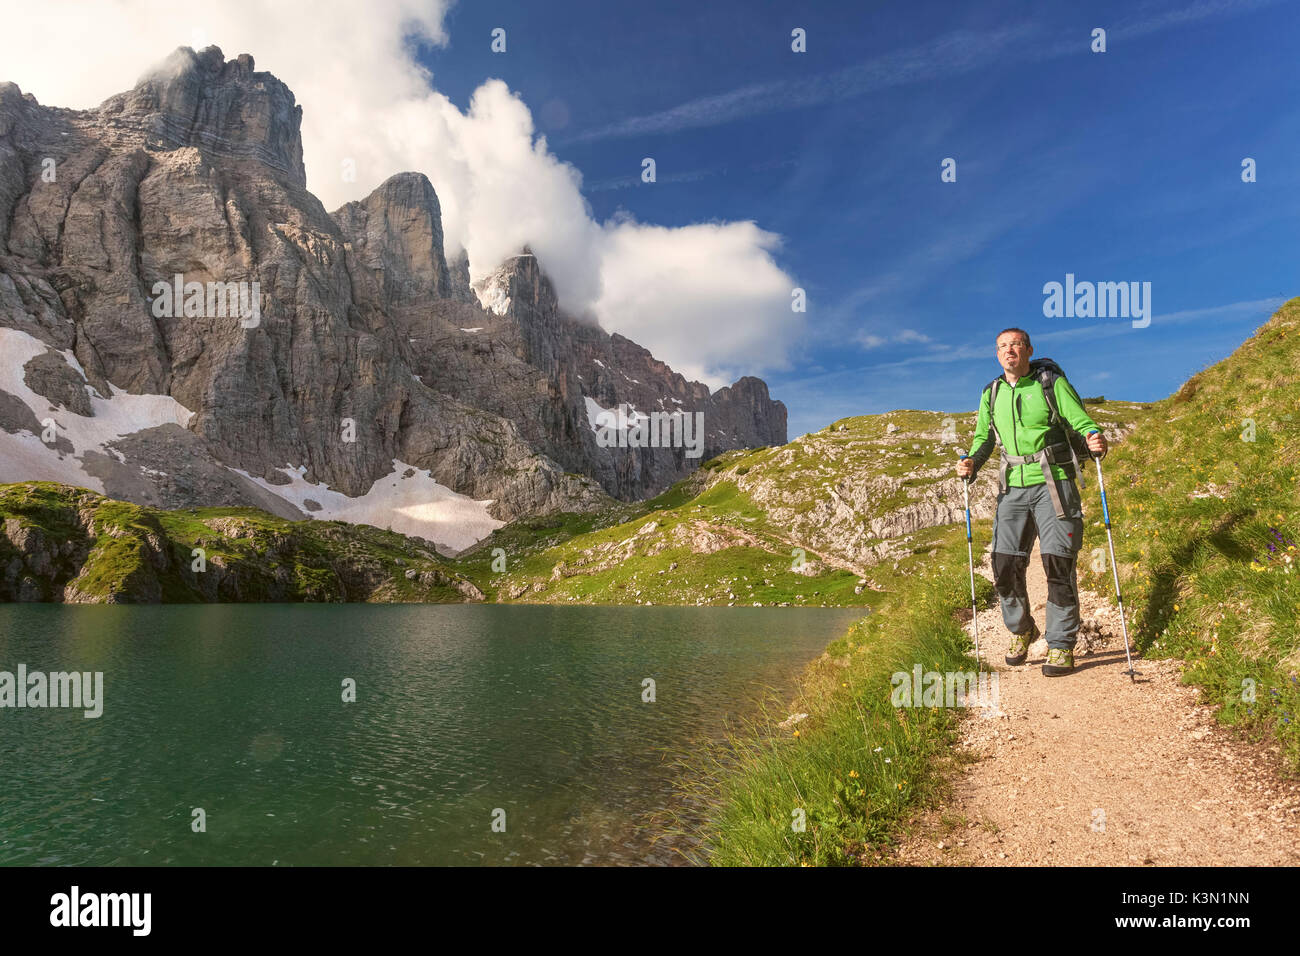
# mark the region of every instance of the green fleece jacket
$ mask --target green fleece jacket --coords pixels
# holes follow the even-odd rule
[[[1020,377],[1012,387],[1003,375],[997,391],[996,408],[990,409],[991,382],[982,393],[973,444],[969,454],[977,473],[993,452],[996,440],[989,422],[995,424],[1007,454],[1019,456],[1038,452],[1047,445],[1051,423],[1051,412],[1039,381],[1032,376]],[[1085,435],[1092,430],[1101,431],[1084,409],[1081,400],[1064,376],[1057,376],[1053,389],[1060,416],[1075,430]],[[1044,476],[1040,464],[1008,466],[1008,485],[1012,487],[1028,487],[1044,483]],[[1052,464],[1052,472],[1057,479],[1071,477],[1061,465]],[[1064,440],[1064,435],[1053,436],[1053,441]]]

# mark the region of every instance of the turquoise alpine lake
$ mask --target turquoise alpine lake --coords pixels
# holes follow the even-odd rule
[[[5,605],[0,607],[0,672],[103,674],[97,718],[76,707],[0,706],[0,865],[624,865],[681,863],[684,836],[666,836],[656,814],[674,805],[679,760],[749,717],[766,691],[789,692],[802,668],[864,613],[863,609],[380,605],[239,605],[115,606]]]

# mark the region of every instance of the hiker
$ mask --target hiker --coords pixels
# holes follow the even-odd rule
[[[1070,674],[1080,618],[1075,561],[1082,545],[1083,523],[1080,494],[1074,480],[1080,470],[1079,457],[1103,457],[1109,445],[1058,365],[1050,359],[1030,361],[1033,351],[1028,333],[1018,328],[1007,328],[996,337],[997,357],[1005,373],[983,389],[972,450],[956,465],[958,476],[974,478],[997,444],[1001,452],[1000,487],[994,524],[992,566],[1004,622],[1013,637],[1005,659],[1010,666],[1025,663],[1030,645],[1040,634],[1028,601],[1026,573],[1034,541],[1038,536],[1048,592],[1045,627],[1049,653],[1041,672],[1048,677]]]

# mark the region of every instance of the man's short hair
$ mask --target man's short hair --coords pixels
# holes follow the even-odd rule
[[[1015,327],[1003,329],[995,338],[995,346],[1003,334],[1010,333],[1018,333],[1023,339],[1026,347],[1031,347],[1029,334],[1025,330]]]

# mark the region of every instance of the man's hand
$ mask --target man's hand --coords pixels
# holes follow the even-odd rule
[[[1087,437],[1086,442],[1089,449],[1097,459],[1104,457],[1108,450],[1108,444],[1103,434],[1099,431],[1090,433]]]
[[[966,478],[973,474],[975,469],[973,461],[969,458],[963,458],[957,462],[956,469],[959,477]]]

